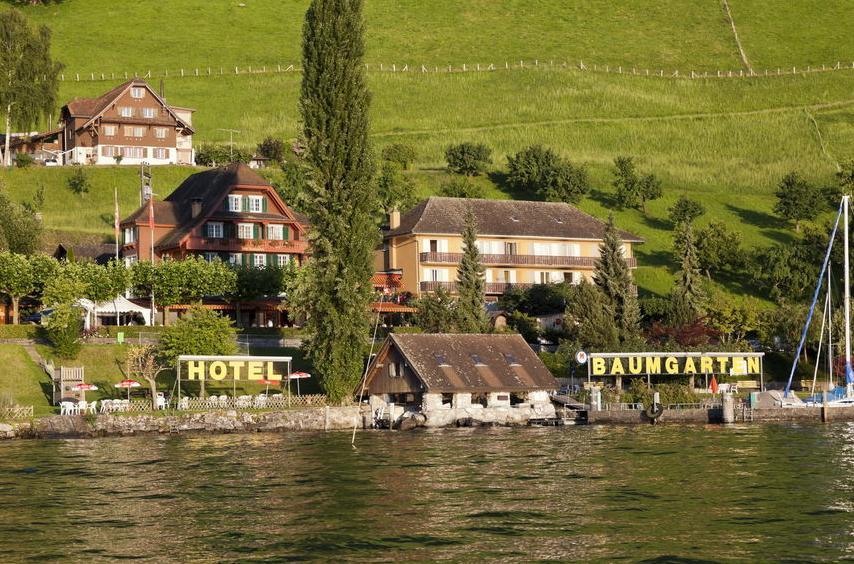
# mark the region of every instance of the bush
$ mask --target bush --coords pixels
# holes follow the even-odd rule
[[[284,158],[284,142],[280,139],[268,136],[256,147],[256,153],[278,163],[282,162]]]
[[[456,178],[442,185],[439,192],[441,196],[457,198],[484,198],[485,194],[482,186],[476,184],[466,177]]]
[[[539,325],[536,318],[530,316],[520,311],[515,311],[508,316],[508,326],[517,332],[529,343],[537,343],[541,333]]]
[[[415,160],[416,154],[415,148],[411,145],[404,143],[394,143],[383,148],[381,155],[384,160],[399,164],[405,171],[409,168],[409,164]]]
[[[252,156],[249,152],[239,147],[231,147],[227,145],[215,144],[205,144],[200,146],[196,153],[196,164],[203,166],[220,166],[235,162],[248,163]]]
[[[169,362],[175,362],[178,356],[184,354],[211,355],[227,355],[236,353],[236,330],[232,327],[231,320],[214,311],[197,307],[190,310],[187,316],[181,318],[173,325],[163,331],[159,346],[159,354]]]
[[[568,203],[576,203],[590,190],[590,182],[585,168],[574,166],[552,150],[539,145],[534,145],[519,151],[516,155],[508,156],[508,183],[516,190],[527,192],[535,192],[548,201],[556,201]]]
[[[15,159],[15,164],[17,168],[27,168],[31,166],[34,162],[33,156],[27,153],[17,153]]]
[[[32,339],[37,336],[39,327],[35,325],[0,325],[0,339]]]
[[[450,146],[445,150],[445,156],[448,166],[449,171],[468,176],[475,176],[485,171],[487,166],[491,163],[491,149],[484,144],[478,143],[467,142]]]
[[[81,347],[82,314],[78,308],[65,304],[57,307],[48,318],[44,326],[44,333],[58,358],[69,359],[75,358],[79,354]]]
[[[705,208],[701,202],[689,198],[683,195],[676,201],[672,207],[668,209],[670,222],[675,226],[681,223],[690,223],[705,213]]]
[[[90,186],[90,182],[83,168],[79,165],[75,165],[73,171],[67,180],[67,186],[72,192],[78,195],[82,195],[89,192]]]

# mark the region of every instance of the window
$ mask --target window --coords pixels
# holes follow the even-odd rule
[[[448,282],[448,271],[445,269],[425,269],[425,281],[438,282]]]
[[[233,266],[237,266],[242,264],[242,254],[240,253],[230,253],[229,256],[228,260],[229,264]]]
[[[435,239],[433,240],[422,240],[422,252],[441,253],[448,253],[448,241],[441,239]]]
[[[241,212],[241,195],[228,195],[228,211],[235,212]]]
[[[121,156],[128,158],[145,158],[145,149],[142,147],[121,147]]]
[[[223,222],[208,222],[206,225],[206,236],[210,238],[223,238]]]
[[[505,242],[504,245],[504,254],[509,255],[516,255],[517,253],[517,243],[513,242]]]
[[[131,107],[122,106],[118,108],[119,114],[121,117],[125,117],[128,118],[133,117],[133,108]]]
[[[140,99],[144,98],[145,90],[143,87],[133,87],[131,90],[131,94],[132,98],[139,99]]]
[[[168,129],[163,127],[156,127],[155,129],[154,127],[155,137],[159,139],[164,139],[167,137]]]
[[[249,211],[253,213],[258,213],[262,212],[263,204],[263,197],[259,196],[248,196],[249,206]]]
[[[514,355],[510,353],[503,353],[506,362],[511,366],[518,366],[520,365]]]
[[[119,148],[114,146],[101,146],[101,152],[102,156],[109,157],[114,157],[119,154]]]
[[[267,238],[271,240],[283,240],[283,226],[274,224],[267,226]]]
[[[470,356],[475,365],[480,366],[485,366],[481,358],[478,354],[471,354]]]
[[[124,228],[124,244],[126,245],[134,243],[136,239],[135,234],[135,228],[131,227]]]
[[[277,257],[278,265],[282,267],[283,267],[289,264],[292,260],[292,255],[286,254],[278,254]]]
[[[264,254],[257,254],[253,255],[253,265],[256,267],[262,267],[266,266],[266,255]]]
[[[124,135],[127,137],[143,137],[145,134],[145,128],[141,126],[124,126]]]
[[[110,137],[115,136],[117,132],[117,127],[114,125],[104,125],[103,128],[103,132],[105,136]]]
[[[238,238],[243,239],[254,239],[254,224],[250,223],[238,223]]]
[[[142,116],[145,118],[152,119],[155,117],[156,113],[156,109],[154,108],[149,108],[147,107],[142,109]]]
[[[438,365],[441,366],[449,366],[446,359],[446,355],[437,353],[434,355]]]
[[[153,148],[153,158],[162,159],[169,159],[169,149],[165,148]]]
[[[388,366],[388,376],[391,378],[396,378],[398,375],[397,363],[395,362],[390,362]]]
[[[209,262],[213,262],[214,260],[218,258],[218,257],[217,253],[211,252],[206,252],[205,251],[204,256],[205,261]]]

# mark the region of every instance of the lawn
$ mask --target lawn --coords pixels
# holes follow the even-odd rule
[[[18,345],[0,345],[0,363],[4,367],[0,374],[0,398],[10,398],[14,403],[24,406],[33,405],[35,416],[51,414],[52,410],[50,403],[51,393],[51,382],[48,376],[37,364],[32,361],[22,346]]]

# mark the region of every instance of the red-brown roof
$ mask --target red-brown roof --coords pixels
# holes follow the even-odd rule
[[[402,275],[399,273],[376,273],[372,276],[371,281],[372,285],[376,288],[381,288],[398,289],[402,287]]]
[[[412,307],[390,302],[375,302],[370,305],[370,310],[375,313],[417,313],[417,308]]]

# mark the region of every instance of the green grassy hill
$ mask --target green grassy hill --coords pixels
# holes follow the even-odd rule
[[[630,209],[616,214],[619,224],[649,240],[639,253],[638,285],[651,292],[666,293],[671,280],[670,235],[665,210],[682,193],[703,200],[708,212],[701,222],[719,217],[740,230],[751,247],[792,240],[793,232],[771,215],[774,188],[782,175],[796,169],[816,183],[831,184],[837,161],[854,157],[854,38],[847,30],[848,0],[831,0],[818,6],[781,1],[729,0],[743,48],[758,77],[690,79],[690,72],[744,71],[730,24],[719,3],[684,0],[632,2],[630,8],[604,0],[466,1],[438,0],[428,3],[369,0],[366,4],[369,80],[373,94],[372,137],[377,148],[398,140],[414,144],[419,152],[413,175],[423,196],[435,191],[443,180],[443,149],[450,143],[469,140],[485,142],[494,148],[495,173],[483,180],[491,197],[515,197],[500,182],[506,155],[532,143],[542,143],[589,167],[596,189],[580,207],[603,218],[610,210],[610,163],[617,154],[635,155],[642,170],[661,176],[666,196],[650,206],[648,217]],[[67,65],[59,99],[98,95],[120,80],[87,80],[90,75],[152,72],[163,77],[166,96],[172,103],[194,107],[198,141],[225,141],[228,135],[217,128],[239,128],[238,142],[251,147],[268,134],[292,139],[298,131],[299,72],[250,74],[246,70],[299,63],[299,37],[306,1],[244,0],[245,8],[236,2],[172,1],[167,10],[158,2],[112,3],[95,0],[70,0],[58,6],[26,8],[28,16],[53,27],[55,56]],[[84,198],[70,194],[64,183],[67,170],[3,171],[0,178],[16,198],[27,199],[42,182],[49,195],[44,217],[49,229],[110,236],[113,186],[119,185],[123,210],[132,208],[137,198],[136,170],[111,167],[91,171],[93,190]],[[155,170],[155,190],[164,195],[192,170],[171,166]],[[830,67],[839,61],[850,68],[830,72],[765,77],[764,71]],[[456,71],[492,64],[499,70],[475,72],[434,72],[451,64]],[[410,72],[379,72],[382,67],[410,65]],[[646,76],[646,69],[664,69],[666,77]],[[198,67],[203,76],[176,77],[182,67],[190,75]],[[734,281],[728,288],[739,293],[743,288]],[[582,59],[590,70],[576,68]]]

